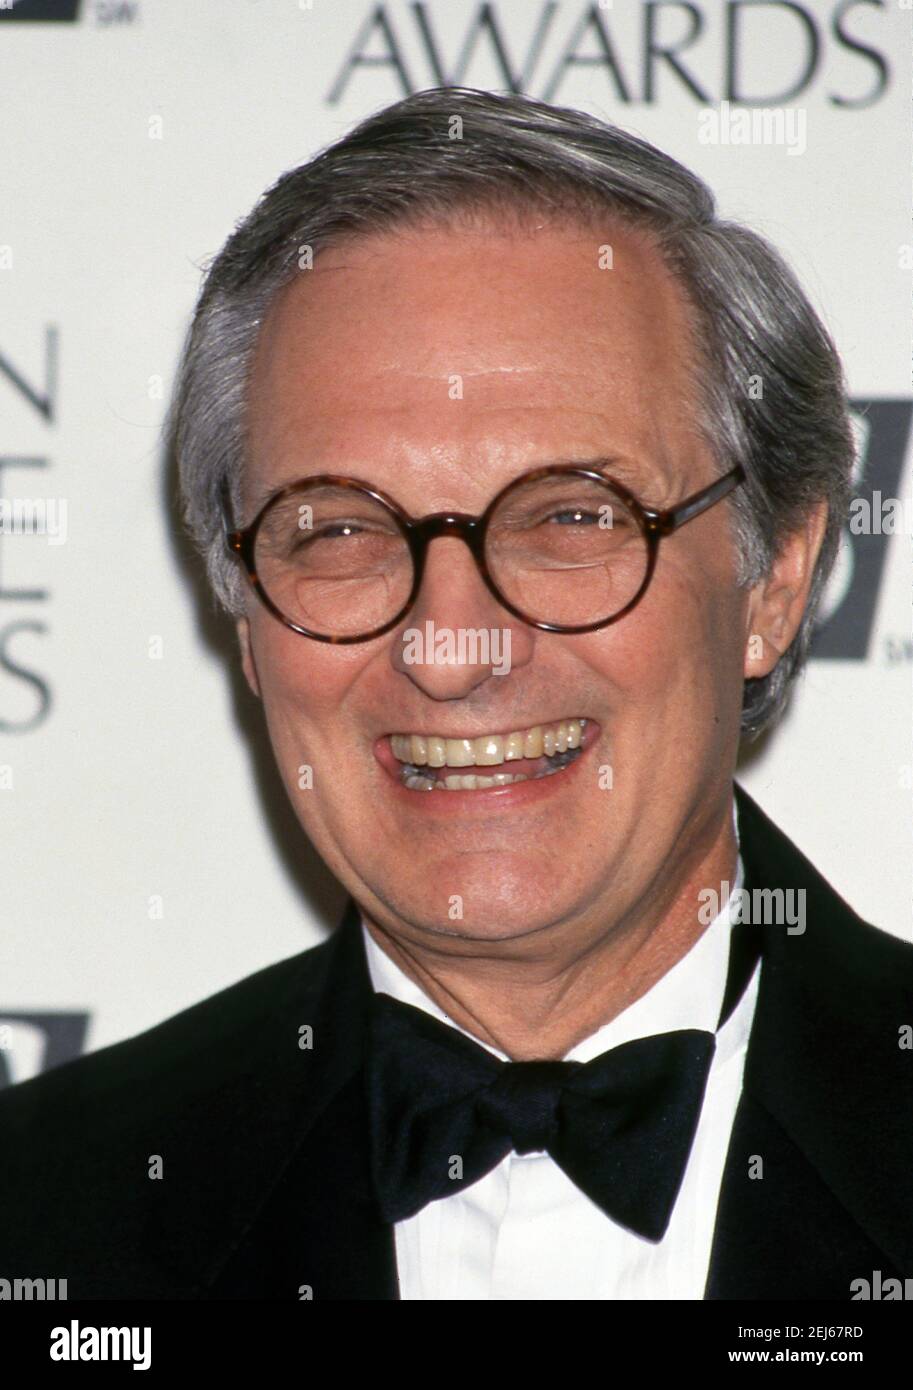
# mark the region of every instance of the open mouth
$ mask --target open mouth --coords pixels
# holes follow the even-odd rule
[[[506,734],[494,734],[465,739],[456,739],[433,735],[395,734],[389,736],[389,744],[393,757],[400,765],[400,780],[403,787],[416,792],[478,790],[557,775],[575,762],[596,733],[596,727],[587,718],[570,718],[551,724],[538,725]]]

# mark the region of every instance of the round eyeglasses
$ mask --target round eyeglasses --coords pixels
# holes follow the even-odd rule
[[[355,478],[325,473],[291,483],[270,496],[247,528],[233,529],[226,482],[221,495],[226,545],[243,563],[251,585],[264,605],[289,628],[314,640],[343,644],[378,638],[400,623],[418,596],[431,539],[457,536],[469,546],[485,585],[502,606],[515,617],[541,630],[572,634],[591,632],[621,619],[644,595],[654,572],[660,540],[711,507],[745,479],[741,465],[668,510],[646,508],[625,486],[605,474],[598,463],[549,465],[526,472],[499,491],[481,515],[435,513],[416,520],[386,494]]]

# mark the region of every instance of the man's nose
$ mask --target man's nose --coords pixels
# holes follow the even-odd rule
[[[430,698],[438,700],[461,699],[484,681],[505,676],[515,667],[525,665],[532,657],[536,631],[504,609],[485,584],[467,544],[454,537],[440,537],[430,541],[421,585],[415,604],[394,634],[391,658],[395,669],[409,676]]]

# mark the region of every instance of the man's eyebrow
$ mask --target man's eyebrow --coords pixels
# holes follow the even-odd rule
[[[606,454],[599,454],[585,457],[570,455],[550,455],[517,471],[512,477],[517,477],[541,467],[558,466],[580,467],[598,471],[628,485],[633,494],[640,497],[663,486],[663,479],[657,470],[626,457]],[[267,502],[286,487],[315,475],[302,473],[274,486],[262,486],[255,491],[250,503],[250,513],[252,520]],[[339,473],[338,468],[326,468],[317,471]],[[376,482],[365,477],[367,485],[379,486]],[[495,487],[492,492],[492,497],[501,487]],[[343,476],[350,476],[343,469]]]
[[[556,464],[583,467],[605,472],[614,472],[628,476],[642,476],[642,470],[632,461],[620,456],[600,454],[586,457],[568,456],[563,455],[549,461]]]
[[[658,469],[645,462],[640,462],[625,456],[603,455],[596,455],[586,458],[561,458],[552,461],[562,465],[566,464],[598,471],[608,478],[614,478],[627,485],[636,496],[668,486],[668,479],[665,479]]]

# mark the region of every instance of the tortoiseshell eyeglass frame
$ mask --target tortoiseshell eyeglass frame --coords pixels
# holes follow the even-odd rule
[[[226,546],[231,554],[243,562],[249,582],[266,608],[286,626],[301,635],[319,641],[342,645],[371,640],[387,633],[401,622],[416,600],[421,586],[429,542],[439,537],[458,537],[468,545],[485,585],[500,604],[515,617],[540,630],[568,635],[592,632],[616,622],[629,613],[644,596],[655,571],[660,541],[719,502],[746,478],[741,464],[673,507],[658,511],[645,505],[626,487],[602,470],[602,461],[584,464],[554,464],[531,469],[511,481],[495,495],[481,515],[441,512],[415,519],[390,496],[357,478],[325,473],[289,483],[269,496],[247,528],[233,527],[227,481],[223,480],[220,496]],[[503,595],[490,574],[484,549],[489,520],[506,496],[520,486],[560,473],[602,484],[622,499],[642,530],[647,547],[647,563],[644,578],[636,594],[617,612],[586,625],[565,626],[531,618]],[[383,505],[403,533],[412,558],[413,580],[409,595],[396,614],[381,626],[359,635],[336,636],[309,630],[287,617],[272,600],[257,576],[254,560],[257,533],[268,511],[280,500],[321,485],[352,489]]]

